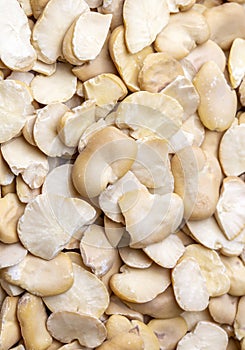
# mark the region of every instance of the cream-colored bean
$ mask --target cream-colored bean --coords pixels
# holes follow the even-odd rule
[[[3,268],[15,265],[24,259],[27,253],[27,251],[18,241],[17,243],[9,244],[0,243],[0,269]]]
[[[176,301],[172,286],[170,286],[162,293],[158,294],[155,298],[148,302],[142,303],[138,303],[126,302],[128,306],[134,310],[147,315],[151,316],[152,318],[167,319],[174,318],[180,315],[183,310],[180,308]]]
[[[178,317],[176,318],[172,318],[164,320],[159,319],[154,319],[149,322],[148,325],[156,335],[159,341],[160,347],[163,349],[169,350],[173,350],[175,349],[178,342],[187,332],[187,325],[185,321],[182,317]]]
[[[244,243],[244,239],[245,215],[244,211],[245,205],[245,184],[240,178],[233,176],[224,178],[219,200],[217,204],[215,215],[218,222],[226,237],[230,240],[236,240],[240,242]],[[229,208],[229,210],[226,209]]]
[[[91,315],[98,318],[102,315],[108,306],[109,302],[109,295],[104,284],[93,274],[82,267],[72,262],[73,273],[74,279],[72,285],[67,290],[60,293],[57,293],[51,296],[47,296],[43,298],[46,305],[52,312],[67,311],[77,312]]]
[[[41,298],[33,295],[29,293],[25,293],[18,301],[17,312],[17,316],[20,324],[22,337],[23,337],[26,350],[45,350],[52,342],[52,338],[48,331],[47,332],[46,323],[48,316]]]
[[[95,100],[97,105],[101,107],[106,106],[111,104],[112,108],[114,107],[115,103],[124,98],[127,94],[127,89],[123,82],[117,75],[109,73],[104,73],[106,74],[101,74],[97,76],[86,81],[83,86],[84,88],[84,92],[86,99],[91,99]],[[106,93],[110,90],[110,94]]]
[[[233,88],[237,88],[241,83],[245,75],[245,67],[243,63],[240,59],[240,57],[244,57],[245,55],[245,41],[244,39],[236,38],[233,42],[230,51],[228,63],[229,76],[230,78],[231,84]]]
[[[221,170],[217,159],[210,154],[197,147],[186,147],[175,154],[171,161],[171,166],[175,181],[175,187],[174,191],[183,199],[185,210],[185,217],[194,220],[200,220],[208,218],[214,213],[219,197],[219,190],[221,179]]]
[[[228,292],[230,288],[230,280],[226,271],[225,267],[220,258],[217,252],[206,248],[199,244],[193,244],[186,247],[184,254],[182,255],[181,260],[187,258],[185,257],[190,257],[195,259],[198,263],[200,267],[202,273],[205,279],[209,295],[213,297],[216,296],[222,295]]]
[[[226,57],[224,53],[220,47],[213,40],[209,40],[204,43],[200,45],[199,45],[190,52],[186,57],[187,60],[191,62],[198,72],[200,68],[201,68],[203,64],[209,61],[214,61],[218,66],[222,72],[224,72],[226,64]]]
[[[104,275],[109,271],[112,266],[117,254],[117,252],[115,248],[111,246],[105,234],[105,231],[103,227],[94,224],[89,226],[83,233],[83,236],[80,242],[80,250],[83,261],[86,266],[90,267],[92,271],[96,276],[100,277]],[[103,264],[100,263],[103,261]]]
[[[245,170],[245,162],[243,154],[244,146],[245,140],[244,142],[244,137],[245,127],[244,123],[240,123],[239,125],[235,125],[226,131],[221,140],[219,150],[219,159],[224,172],[228,176],[238,176],[242,174]]]
[[[78,340],[80,344],[92,348],[99,346],[105,340],[106,336],[106,329],[103,323],[98,319],[92,316],[75,312],[67,311],[59,311],[51,314],[47,321],[47,326],[48,330],[53,337],[58,340],[64,343],[69,343],[74,340]]]
[[[199,102],[199,96],[191,81],[187,78],[185,76],[179,75],[176,78],[164,88],[161,92],[176,99],[180,104],[183,107],[184,113],[183,119],[186,120],[196,112]]]
[[[8,349],[15,344],[21,339],[21,333],[20,328],[17,317],[17,306],[19,298],[20,297],[6,297],[2,305],[0,315],[0,340],[1,348],[5,350],[6,349]]]
[[[163,240],[157,243],[146,246],[148,247],[143,248],[144,252],[156,263],[161,266],[167,268],[173,268],[176,264],[180,257],[184,254],[185,248],[182,242],[175,234],[171,234]]]
[[[200,321],[192,333],[187,333],[180,341],[177,346],[177,350],[182,350],[189,349],[192,345],[198,349],[212,348],[213,347],[222,350],[226,350],[228,343],[228,337],[225,331],[220,327],[214,323],[204,321]]]
[[[62,44],[62,52],[65,58],[69,63],[77,65],[81,64],[87,61],[95,59],[100,53],[107,37],[112,17],[113,15],[109,14],[104,15],[97,12],[91,11],[86,11],[76,18],[70,27],[66,32]],[[93,42],[93,45],[90,45],[91,42],[96,35],[96,41]]]
[[[238,298],[233,296],[231,296],[228,294],[224,294],[224,295],[213,298],[210,299],[209,306],[209,310],[211,314],[211,315],[215,321],[221,324],[226,324],[233,325],[233,323],[235,319],[237,308],[238,302]]]
[[[245,293],[245,267],[242,261],[239,257],[226,257],[221,255],[221,259],[226,268],[226,271],[229,277],[231,284],[229,291],[229,294],[233,296],[243,296]]]
[[[236,3],[225,3],[218,6],[214,6],[207,9],[204,13],[207,22],[210,29],[210,39],[214,41],[224,50],[229,49],[234,39],[238,37],[241,38],[245,38],[245,9],[240,5]],[[234,18],[236,19],[234,22]]]
[[[139,268],[148,268],[153,262],[144,252],[144,251],[138,249],[134,249],[126,246],[124,247],[119,248],[119,253],[121,258],[126,265],[130,267]]]
[[[189,9],[191,10],[180,12],[175,14],[171,14],[170,19],[167,25],[158,35],[154,44],[156,51],[161,52],[166,52],[176,59],[181,59],[188,55],[191,50],[195,48],[197,44],[201,44],[208,40],[210,35],[208,26],[204,16],[196,11]],[[172,40],[174,36],[175,40]]]
[[[132,302],[141,303],[146,302],[151,300],[166,289],[170,284],[170,274],[169,270],[163,268],[153,263],[149,268],[143,269],[139,269],[127,267],[126,265],[121,268],[121,273],[113,275],[110,281],[110,286],[113,291],[116,295],[124,300]],[[147,279],[151,282],[149,285],[145,285],[145,281]]]
[[[185,320],[187,325],[188,331],[193,331],[197,324],[201,321],[205,321],[212,322],[213,320],[209,312],[208,307],[207,309],[200,311],[186,311],[182,312],[180,316]]]
[[[196,259],[189,257],[185,257],[178,262],[172,271],[172,278],[173,288],[176,300],[181,308],[186,311],[200,311],[205,310],[208,305],[209,299],[209,295],[206,280]],[[188,298],[191,292],[192,298]]]
[[[110,316],[106,323],[107,335],[107,339],[110,339],[121,333],[128,332],[132,327],[131,323],[128,319],[127,317],[121,315],[117,315],[113,314],[115,315]]]
[[[231,89],[226,80],[224,75],[215,62],[209,61],[203,65],[195,77],[193,83],[200,96],[200,103],[198,109],[198,113],[203,124],[210,130],[223,131],[229,128],[234,120],[237,106],[237,99],[235,91]],[[221,114],[223,118],[219,118]]]
[[[88,142],[88,144],[84,151],[78,156],[72,170],[72,178],[75,187],[81,195],[92,198],[99,195],[106,187],[109,183],[114,182],[119,178],[120,178],[128,171],[135,159],[137,151],[137,146],[133,139],[131,139],[120,131],[114,127],[109,126],[97,132]],[[104,158],[104,153],[107,153],[109,157]],[[97,176],[92,179],[92,175],[97,174]],[[111,148],[113,148],[113,152],[111,152]],[[107,170],[109,166],[110,171]]]
[[[154,53],[147,55],[143,62],[141,70],[139,71],[138,78],[140,89],[141,90],[147,91],[151,92],[156,93],[160,91],[166,86],[173,81],[176,77],[180,75],[185,75],[181,65],[178,61],[168,54],[163,52],[158,53]]]
[[[1,277],[8,282],[21,287],[33,294],[41,296],[57,295],[69,289],[73,283],[73,273],[71,261],[67,255],[63,253],[61,253],[50,261],[47,261],[29,254],[19,263],[13,266],[1,270]]]
[[[125,29],[125,39],[128,50],[132,53],[136,53],[152,43],[156,38],[157,34],[166,26],[169,20],[169,11],[167,2],[160,0],[155,0],[150,3],[145,0],[143,2],[140,0],[125,0],[123,8],[123,17]],[[137,21],[134,20],[137,18]]]

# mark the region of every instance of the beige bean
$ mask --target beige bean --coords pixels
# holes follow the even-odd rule
[[[164,89],[160,92],[172,97],[178,101],[183,108],[184,112],[183,120],[186,120],[196,112],[199,102],[199,96],[195,88],[190,80],[184,76],[180,75],[178,75],[175,79],[164,88]]]
[[[245,294],[245,267],[242,261],[239,257],[226,257],[222,255],[221,254],[221,259],[226,268],[226,271],[229,277],[231,284],[229,291],[229,294],[233,296],[241,296]]]
[[[198,349],[212,348],[213,347],[222,350],[226,350],[228,343],[228,337],[225,331],[220,327],[214,323],[204,321],[200,321],[192,333],[187,333],[180,341],[177,346],[177,350],[182,350],[190,348],[192,345]]]
[[[245,40],[238,38],[236,38],[233,42],[230,51],[228,63],[229,76],[230,78],[231,84],[233,88],[237,88],[241,83],[245,75],[245,68],[243,64],[240,59],[240,57],[244,57],[245,53]]]
[[[115,248],[110,245],[105,234],[104,228],[98,225],[93,224],[95,225],[91,225],[84,231],[83,236],[80,242],[80,250],[83,261],[86,266],[91,268],[92,272],[97,276],[100,277],[104,275],[109,271],[112,266],[117,254],[118,254]],[[100,263],[103,261],[103,264]]]
[[[119,248],[119,253],[121,258],[126,265],[131,267],[138,268],[148,268],[153,262],[142,250],[136,249],[131,248],[126,246],[127,247],[123,247]]]
[[[124,300],[132,302],[141,303],[146,302],[151,300],[166,289],[170,284],[170,275],[169,270],[163,268],[153,263],[149,268],[142,269],[130,268],[125,265],[121,271],[122,273],[113,275],[110,281],[110,286],[113,291],[116,295]],[[149,287],[145,286],[145,280],[150,280]]]
[[[20,324],[22,337],[23,337],[26,350],[43,350],[50,346],[52,342],[52,338],[46,328],[46,323],[48,316],[41,298],[33,295],[29,293],[25,293],[18,301],[17,312],[17,316]]]
[[[131,323],[128,319],[127,317],[120,315],[113,315],[111,316],[110,316],[106,323],[107,335],[107,339],[110,339],[121,333],[128,332],[132,327]]]
[[[1,270],[1,277],[6,280],[6,281],[23,288],[35,295],[43,296],[56,295],[61,293],[69,289],[73,283],[73,273],[71,261],[67,255],[63,253],[61,253],[50,261],[47,261],[29,254],[19,263],[13,266]]]
[[[236,240],[240,242],[244,243],[244,237],[245,215],[244,211],[245,205],[245,200],[244,196],[245,192],[245,184],[240,178],[233,176],[227,177],[223,180],[223,184],[219,200],[217,204],[215,215],[218,222],[226,237],[230,240]],[[241,199],[238,202],[237,198]],[[230,210],[226,210],[227,207]]]
[[[143,62],[141,70],[139,72],[138,78],[140,89],[151,92],[156,93],[162,90],[166,86],[173,81],[176,77],[180,75],[184,75],[184,73],[181,64],[175,59],[167,53],[159,52],[161,53],[154,53],[147,55]]]
[[[205,321],[212,322],[213,320],[209,312],[208,308],[204,309],[206,310],[198,311],[185,311],[181,313],[181,317],[185,320],[187,325],[188,331],[193,331],[194,329],[200,321]]]
[[[99,195],[106,187],[109,182],[114,182],[128,171],[132,164],[136,156],[137,150],[137,146],[135,142],[114,127],[109,126],[96,133],[88,142],[88,144],[84,151],[80,153],[75,162],[72,172],[72,177],[74,185],[81,195],[92,198]],[[111,156],[107,160],[104,155],[106,153]],[[97,177],[92,179],[92,175],[97,174]],[[111,154],[111,147],[113,147],[113,151]],[[108,172],[108,165],[111,170]],[[97,168],[99,164],[100,170]]]
[[[169,11],[167,2],[160,0],[155,0],[150,3],[145,0],[143,2],[140,0],[125,0],[123,8],[123,17],[125,29],[125,39],[128,50],[132,53],[136,53],[152,43],[156,38],[157,34],[166,26],[169,20]],[[147,16],[147,21],[145,20]],[[137,21],[134,20],[137,18]],[[139,12],[139,8],[141,9]],[[156,17],[156,13],[158,14]]]
[[[226,324],[233,325],[233,323],[235,319],[237,308],[238,302],[238,298],[236,297],[231,296],[228,294],[224,294],[224,295],[210,299],[209,306],[209,310],[211,315],[215,321],[222,324]]]
[[[226,273],[226,269],[220,258],[218,253],[210,249],[206,248],[199,244],[194,244],[187,246],[181,260],[187,258],[185,257],[190,257],[195,259],[198,263],[200,267],[202,273],[205,279],[209,295],[213,297],[216,296],[222,295],[228,292],[230,288],[230,280],[228,274]]]
[[[0,317],[0,341],[1,347],[3,350],[8,349],[15,344],[21,339],[21,333],[20,328],[17,317],[17,306],[19,298],[20,297],[9,297],[7,296],[4,301],[1,308]]]
[[[126,302],[127,305],[134,310],[147,315],[151,316],[152,318],[156,318],[167,319],[174,318],[180,315],[183,310],[180,308],[176,301],[172,286],[169,286],[165,291],[157,295],[155,298],[148,302],[142,303],[138,303]]]
[[[214,61],[218,66],[222,72],[224,72],[226,64],[226,57],[224,53],[220,47],[212,40],[209,40],[204,43],[200,45],[199,45],[190,52],[186,58],[188,60],[193,64],[197,71],[201,68],[203,64],[209,61]]]
[[[208,305],[209,301],[209,295],[206,280],[202,273],[201,269],[198,263],[193,257],[187,257],[180,260],[177,264],[172,271],[172,280],[173,288],[176,300],[180,307],[186,311],[200,311],[205,310]],[[193,297],[189,298],[190,293]]]
[[[203,65],[195,77],[193,83],[200,97],[200,103],[198,109],[198,113],[202,122],[208,129],[218,131],[224,131],[230,127],[235,117],[237,105],[237,99],[235,91],[230,88],[222,72],[215,62],[209,61]],[[222,118],[218,117],[222,114]]]
[[[172,318],[165,320],[157,319],[151,320],[148,324],[148,325],[156,335],[159,341],[160,347],[163,349],[169,350],[173,350],[175,349],[178,342],[187,332],[187,326],[185,321],[182,317],[178,317],[176,318]]]
[[[224,50],[229,49],[234,39],[238,37],[243,39],[245,36],[245,9],[240,5],[236,3],[224,3],[219,6],[215,6],[207,9],[204,13],[207,22],[210,29],[210,39],[214,41]],[[233,19],[236,18],[236,21]]]
[[[74,340],[78,340],[80,344],[92,348],[96,347],[103,343],[106,337],[106,329],[103,323],[98,319],[92,316],[75,312],[67,311],[59,311],[51,314],[47,321],[47,326],[48,330],[53,337],[58,340],[64,343],[69,343]]]
[[[101,317],[104,312],[108,306],[109,302],[109,295],[104,284],[93,274],[82,267],[72,262],[73,273],[74,279],[72,285],[67,290],[52,296],[47,296],[43,298],[46,305],[52,312],[67,311],[77,312],[91,315],[98,318]]]
[[[158,35],[154,44],[156,51],[161,52],[166,52],[176,59],[181,59],[188,55],[191,50],[195,48],[197,44],[201,44],[208,40],[210,35],[208,26],[205,17],[201,14],[196,11],[191,10],[180,12],[175,14],[171,14],[170,19],[167,25]],[[172,40],[174,36],[175,40]]]
[[[197,147],[186,147],[175,154],[171,161],[171,166],[175,181],[175,187],[174,191],[183,199],[185,210],[185,217],[194,220],[200,220],[208,218],[214,213],[219,197],[219,189],[221,178],[221,170],[217,159],[210,154]]]

